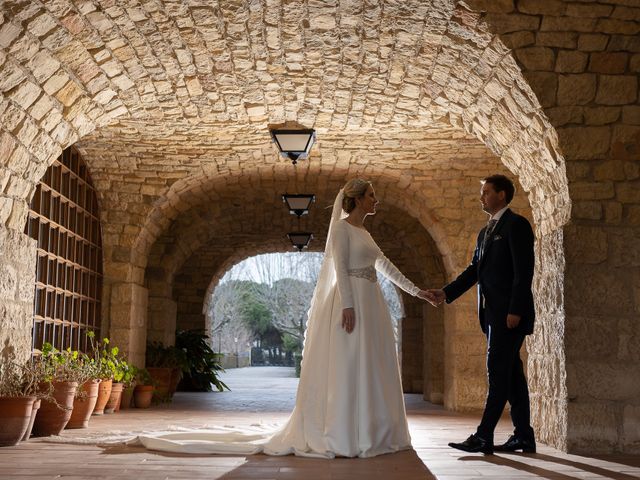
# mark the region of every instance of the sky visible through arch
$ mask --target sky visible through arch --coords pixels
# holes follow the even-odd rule
[[[316,252],[289,252],[285,253],[273,253],[257,255],[246,259],[233,266],[221,279],[220,284],[232,280],[245,280],[272,285],[276,281],[287,278],[310,282],[315,284],[324,254]]]
[[[215,326],[220,320],[216,318],[216,291],[227,283],[235,281],[250,281],[271,286],[276,282],[283,279],[293,279],[308,282],[315,286],[324,254],[317,252],[289,252],[285,253],[273,253],[257,255],[243,260],[229,269],[221,279],[213,294],[214,300],[208,313],[211,318],[211,325]],[[400,338],[400,326],[399,322],[404,315],[403,305],[397,288],[383,276],[378,275],[384,297],[390,310],[397,344]],[[213,333],[212,337],[225,336],[236,339],[240,333],[234,328],[225,327],[224,331],[229,329],[227,336],[221,331]],[[227,343],[231,340],[224,341],[220,343]]]

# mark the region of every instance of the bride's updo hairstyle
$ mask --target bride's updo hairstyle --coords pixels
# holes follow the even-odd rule
[[[342,209],[347,213],[351,213],[354,209],[356,205],[356,198],[362,198],[371,184],[369,181],[361,179],[353,179],[348,181],[343,188],[344,194],[342,205]]]

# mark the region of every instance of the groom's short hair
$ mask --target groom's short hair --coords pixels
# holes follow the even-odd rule
[[[515,187],[513,183],[509,178],[504,175],[499,174],[495,174],[484,178],[481,183],[490,183],[493,187],[496,192],[505,191],[505,198],[507,205],[511,202],[514,196],[515,192]]]

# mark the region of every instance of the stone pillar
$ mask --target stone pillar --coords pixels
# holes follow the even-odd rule
[[[533,335],[527,338],[526,345],[528,356],[527,362],[531,409],[533,426],[539,441],[566,451],[567,421],[567,398],[565,356],[564,271],[565,267],[564,260],[563,233],[561,229],[536,239],[536,267],[533,286],[536,311],[536,322]]]
[[[177,302],[169,298],[157,297],[150,297],[149,299],[147,340],[150,342],[156,341],[161,343],[166,346],[170,346],[175,344],[176,323],[177,315]]]
[[[422,301],[403,292],[402,299],[404,306],[405,315],[401,324],[402,366],[401,370],[403,391],[406,393],[423,393],[423,334]]]
[[[15,353],[18,360],[25,360],[30,357],[32,346],[33,306],[37,254],[36,249],[36,241],[24,234],[15,230],[9,229],[0,224],[0,361],[4,361],[9,353]]]
[[[176,323],[176,329],[183,330],[204,330],[206,322],[205,315],[197,311],[202,309],[202,301],[199,305],[196,303],[188,304],[182,303],[178,303],[178,309]]]
[[[615,452],[640,453],[640,331],[638,316],[640,309],[639,281],[640,245],[638,233],[623,225],[608,228],[587,226],[584,221],[568,226],[565,238],[565,247],[567,251],[566,288],[566,302],[567,318],[565,330],[566,378],[568,401],[568,414],[567,449],[572,452],[605,453]]]
[[[111,283],[110,290],[110,309],[109,336],[112,344],[118,346],[125,356],[136,366],[144,366],[147,334],[147,322],[148,290],[135,283]]]
[[[183,330],[204,330],[206,323],[206,317],[202,310],[205,303],[205,295],[208,291],[208,286],[214,273],[207,267],[199,269],[190,262],[197,263],[197,259],[191,261],[183,266],[182,270],[175,277],[175,282],[173,288],[173,294],[177,302],[177,310],[176,329]]]
[[[486,340],[478,324],[476,300],[476,289],[471,289],[452,304],[443,306],[444,310],[444,319],[445,340],[444,349],[445,355],[444,404],[447,409],[459,411],[476,411],[483,408],[486,396]]]
[[[423,397],[425,400],[435,404],[443,404],[444,400],[444,312],[443,308],[434,308],[428,303],[423,306],[423,322],[424,326],[423,331],[423,375],[424,379],[423,384]]]

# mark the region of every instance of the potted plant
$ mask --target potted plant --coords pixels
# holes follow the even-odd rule
[[[99,389],[96,404],[94,408],[93,415],[100,415],[104,414],[105,407],[111,396],[112,386],[116,368],[115,360],[117,360],[117,347],[109,347],[110,341],[107,337],[103,338],[102,341],[96,341],[94,332],[87,332],[89,337],[93,353],[93,361],[97,370],[97,374],[100,379]]]
[[[61,352],[50,344],[45,342],[43,346],[41,355],[34,360],[41,363],[45,374],[45,381],[40,383],[40,389],[45,390],[52,387],[52,400],[44,399],[36,416],[33,428],[34,435],[41,436],[58,435],[64,428],[70,419],[78,385],[84,383],[90,375],[83,362],[79,352],[68,349]]]
[[[119,351],[118,347],[112,347],[109,353],[111,357],[111,362],[113,366],[113,380],[111,394],[105,406],[104,411],[105,414],[111,414],[118,410],[124,386],[123,380],[126,370],[128,370],[128,365],[126,361],[118,357]]]
[[[136,384],[136,378],[138,370],[135,366],[126,362],[122,362],[120,366],[122,373],[122,378],[123,388],[120,405],[116,409],[117,412],[120,408],[125,409],[130,408],[132,402],[134,389]]]
[[[11,354],[0,363],[0,426],[0,447],[17,445],[23,439],[28,438],[33,419],[33,407],[38,398],[38,385],[42,379],[42,372],[33,363],[18,364],[15,360],[15,356]]]
[[[150,406],[153,396],[155,387],[153,379],[146,368],[137,369],[135,382],[136,384],[134,390],[134,403],[136,408],[147,408]]]
[[[224,370],[219,363],[220,355],[215,353],[211,348],[207,342],[209,337],[202,332],[197,330],[183,330],[176,333],[176,347],[183,351],[186,359],[186,370],[180,384],[180,388],[188,391],[212,391],[214,385],[218,391],[229,390],[228,386],[220,380],[218,374]]]
[[[146,358],[146,368],[149,373],[156,383],[154,398],[160,402],[170,401],[176,389],[183,371],[188,368],[188,364],[185,351],[173,346],[166,347],[160,342],[147,343]]]
[[[69,429],[84,428],[88,428],[89,421],[97,403],[100,383],[100,370],[94,359],[85,354],[80,354],[80,361],[83,365],[86,371],[87,380],[84,381],[78,389],[78,393],[74,399],[72,415],[65,428]]]

